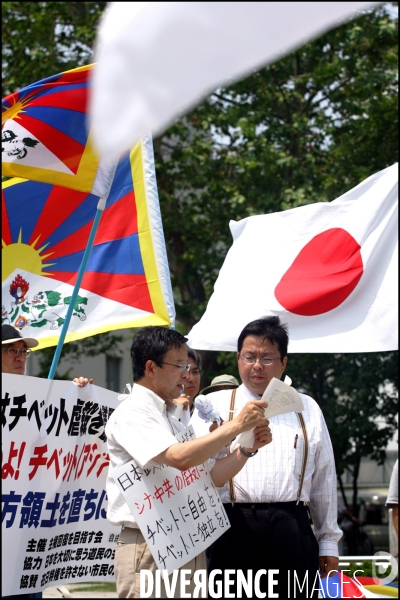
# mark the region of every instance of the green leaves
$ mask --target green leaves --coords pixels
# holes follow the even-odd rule
[[[2,97],[34,82],[66,70],[91,63],[92,58],[92,48],[95,38],[97,23],[107,2],[2,2],[2,66],[3,70],[2,83]]]

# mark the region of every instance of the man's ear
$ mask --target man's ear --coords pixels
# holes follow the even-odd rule
[[[282,376],[286,368],[288,359],[286,355],[282,360],[282,365],[283,367]]]
[[[155,362],[151,360],[147,360],[145,364],[145,370],[144,368],[145,375],[146,375],[151,378],[155,377],[154,376],[155,369],[157,366]]]

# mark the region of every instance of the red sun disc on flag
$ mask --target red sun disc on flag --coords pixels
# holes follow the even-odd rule
[[[295,314],[306,316],[313,316],[327,312],[336,308],[348,297],[358,284],[364,270],[359,244],[348,232],[340,228],[332,228],[321,233],[312,238],[300,251],[290,267],[283,276],[275,289],[275,297],[285,309]]]

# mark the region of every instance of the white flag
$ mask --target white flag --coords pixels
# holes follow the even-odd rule
[[[221,269],[205,313],[188,335],[190,348],[236,351],[238,336],[245,325],[251,321],[266,315],[279,315],[282,322],[289,326],[289,351],[310,353],[331,352],[366,352],[396,350],[398,346],[398,202],[397,197],[398,165],[396,164],[372,176],[333,202],[313,204],[277,213],[250,217],[230,224],[234,242]]]
[[[122,149],[132,147],[147,131],[157,134],[168,126],[176,116],[186,112],[203,97],[221,85],[230,84],[254,70],[279,58],[310,40],[354,16],[359,11],[376,7],[381,2],[358,2],[110,2],[97,35],[91,105],[95,141],[103,156],[119,156]]]

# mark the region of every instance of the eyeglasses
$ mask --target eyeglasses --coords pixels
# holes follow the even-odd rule
[[[2,348],[2,352],[6,352],[12,357],[16,357],[21,353],[25,358],[29,357],[31,353],[31,349],[22,348],[24,349],[22,349],[13,347],[9,347],[7,348]]]
[[[271,366],[275,361],[279,360],[283,357],[279,357],[274,359],[267,357],[258,358],[251,355],[245,355],[243,356],[239,354],[239,356],[244,363],[253,365],[254,364],[258,361],[264,366]]]
[[[184,373],[185,371],[189,371],[191,366],[190,364],[184,364],[178,365],[162,361],[162,364],[166,364],[178,368],[181,373]]]

